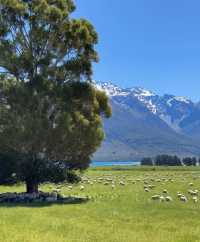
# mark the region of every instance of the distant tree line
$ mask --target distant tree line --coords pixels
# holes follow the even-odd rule
[[[200,159],[198,159],[195,157],[185,157],[181,159],[181,158],[175,155],[171,155],[163,154],[162,155],[158,155],[154,158],[148,157],[143,158],[141,161],[141,165],[146,166],[196,166],[200,163]]]

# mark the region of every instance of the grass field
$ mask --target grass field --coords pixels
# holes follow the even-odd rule
[[[200,168],[167,168],[163,169],[141,168],[100,168],[96,169],[91,169],[84,174],[85,183],[74,185],[71,190],[66,183],[61,186],[61,193],[69,195],[91,196],[90,202],[79,204],[52,204],[16,205],[0,204],[0,242],[193,242],[200,241],[200,200],[196,203],[192,202],[192,197],[188,193],[188,189],[200,189]],[[157,194],[162,194],[163,189],[167,189],[168,195],[172,197],[173,202],[168,202],[152,201],[151,196]],[[9,187],[0,186],[0,192],[15,191],[24,191],[23,185]],[[181,202],[177,196],[178,191],[186,195],[188,199],[188,203]],[[155,185],[155,187],[148,192],[144,192],[144,182]],[[42,190],[50,191],[54,185],[48,184],[41,187]],[[84,185],[84,190],[80,190],[80,185]],[[126,185],[119,185],[121,180]]]

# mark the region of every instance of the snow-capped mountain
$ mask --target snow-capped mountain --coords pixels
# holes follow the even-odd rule
[[[161,96],[149,90],[140,87],[126,88],[122,88],[109,82],[94,82],[94,85],[99,89],[105,91],[110,98],[110,102],[112,106],[113,114],[112,118],[104,122],[106,135],[106,139],[102,147],[97,153],[95,158],[99,160],[128,160],[149,155],[150,156],[163,153],[182,155],[200,155],[200,104],[192,102],[190,99],[167,94]]]
[[[104,90],[111,99],[116,99],[119,101],[120,99],[123,104],[125,98],[126,100],[129,95],[136,98],[150,111],[155,115],[156,115],[168,125],[177,132],[182,132],[182,124],[184,120],[189,117],[192,113],[200,111],[199,107],[189,99],[185,97],[178,96],[166,94],[162,96],[157,95],[153,92],[144,88],[139,87],[127,88],[120,88],[119,86],[115,85],[110,82],[95,82],[96,87],[101,90]]]

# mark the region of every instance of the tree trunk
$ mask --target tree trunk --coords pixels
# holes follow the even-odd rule
[[[26,192],[29,193],[38,193],[38,184],[35,184],[31,182],[26,182]]]

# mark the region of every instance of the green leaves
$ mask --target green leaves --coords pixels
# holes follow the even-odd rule
[[[4,1],[0,0],[0,7],[0,66],[16,78],[33,84],[39,88],[43,86],[42,82],[57,82],[62,83],[74,79],[79,80],[84,79],[89,80],[92,73],[92,61],[99,61],[94,47],[98,40],[97,33],[91,24],[87,21],[83,19],[78,20],[70,18],[70,13],[76,8],[71,0],[56,0],[52,1],[42,0],[25,1],[17,0],[8,0]],[[13,67],[9,64],[11,63],[15,66]]]
[[[20,179],[36,184],[49,179],[48,173],[66,174],[66,169],[84,169],[89,165],[90,157],[100,145],[104,137],[101,117],[110,117],[111,111],[106,94],[97,90],[88,82],[91,78],[92,72],[92,62],[99,60],[95,48],[98,41],[98,36],[93,26],[86,19],[72,19],[69,14],[76,8],[71,0],[0,0],[0,69],[4,74],[0,75],[1,94],[0,111],[0,151],[11,150],[23,157],[20,164]],[[58,169],[53,166],[45,166],[51,162],[62,161],[65,165]]]

